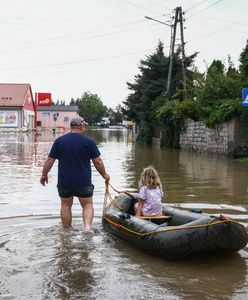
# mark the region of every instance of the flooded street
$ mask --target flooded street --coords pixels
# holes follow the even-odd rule
[[[56,137],[47,132],[35,138],[33,134],[0,134],[0,182],[1,186],[0,205],[0,299],[149,299],[248,299],[248,247],[237,253],[195,256],[179,260],[169,260],[146,254],[126,243],[110,235],[103,230],[101,223],[105,185],[103,180],[93,167],[93,182],[95,186],[94,199],[95,214],[94,223],[95,234],[88,234],[83,231],[80,205],[75,197],[73,208],[73,225],[71,229],[62,229],[59,216],[60,202],[56,189],[57,173],[57,163],[49,174],[49,184],[44,188],[39,182],[42,167],[53,141]],[[217,159],[175,150],[139,145],[133,142],[132,133],[124,129],[97,129],[88,130],[87,134],[96,140],[107,170],[111,177],[111,185],[117,190],[137,191],[138,180],[143,167],[152,164],[158,171],[166,193],[163,201],[172,206],[187,208],[200,208],[203,212],[213,215],[224,214],[248,227],[248,164],[232,160]],[[110,189],[112,196],[117,194]]]

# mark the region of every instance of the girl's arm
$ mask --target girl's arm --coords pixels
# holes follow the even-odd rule
[[[144,200],[140,198],[138,200],[138,205],[136,213],[136,216],[142,216],[142,209],[144,204]]]

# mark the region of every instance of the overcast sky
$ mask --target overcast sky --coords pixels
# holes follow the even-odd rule
[[[98,95],[106,106],[114,108],[125,100],[129,92],[126,85],[127,81],[133,82],[134,76],[139,72],[138,67],[139,61],[154,51],[160,39],[165,45],[165,54],[168,55],[170,42],[170,27],[144,18],[148,16],[169,23],[175,8],[180,5],[185,13],[185,29],[184,34],[186,45],[186,56],[199,51],[195,64],[202,72],[215,58],[226,62],[229,54],[237,67],[240,53],[245,46],[248,35],[247,15],[248,11],[248,0],[120,0],[0,0],[0,83],[30,83],[34,92],[51,92],[53,100],[65,100],[68,105],[71,97],[77,98],[87,91]],[[177,36],[179,44],[179,29]]]

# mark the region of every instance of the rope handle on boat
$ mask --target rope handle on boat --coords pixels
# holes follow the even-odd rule
[[[134,196],[130,193],[132,192],[126,191],[120,191],[116,189],[109,183],[108,184],[116,193],[121,194],[125,194],[132,198],[133,200]]]
[[[124,226],[119,223],[116,223],[109,219],[106,215],[106,213],[109,208],[112,204],[116,206],[118,209],[122,210],[122,208],[115,201],[119,198],[120,194],[124,193],[133,198],[134,198],[134,196],[129,194],[129,192],[123,191],[119,191],[114,188],[113,187],[109,182],[106,186],[105,196],[104,203],[103,218],[114,226],[121,228],[133,234],[140,236],[141,238],[147,236],[152,235],[156,233],[169,232],[167,231],[178,230],[193,229],[197,228],[208,227],[219,224],[226,223],[230,221],[228,218],[223,215],[221,215],[221,217],[219,221],[215,221],[210,223],[197,225],[193,226],[187,226],[175,228],[175,227],[171,228],[167,228],[163,230],[147,232],[145,233],[141,233],[128,228]],[[109,187],[107,186],[110,186],[113,190],[119,194],[119,196],[118,196],[113,199],[109,191]],[[109,205],[106,208],[107,202],[107,197],[109,197],[110,201]],[[237,223],[239,222],[232,221],[232,222]]]
[[[104,216],[104,219],[110,223],[114,226],[121,228],[133,234],[140,236],[141,238],[147,236],[152,235],[157,233],[161,233],[171,231],[175,231],[189,229],[193,229],[205,227],[210,227],[214,225],[230,222],[230,220],[214,221],[216,222],[206,224],[202,224],[193,226],[187,226],[175,228],[176,227],[170,228],[167,227],[167,228],[163,230],[147,232],[143,233],[138,232],[128,228],[124,226],[119,223],[116,223],[109,219],[108,217]],[[236,223],[235,221],[234,223]]]
[[[122,210],[122,206],[121,208],[115,201],[118,197],[112,198],[112,197],[109,191],[109,186],[116,192],[119,194],[124,193],[124,192],[119,191],[114,188],[108,181],[105,185],[105,192],[104,199],[103,212],[103,216],[105,216],[107,211],[112,204],[119,209]],[[110,200],[108,205],[108,199]]]

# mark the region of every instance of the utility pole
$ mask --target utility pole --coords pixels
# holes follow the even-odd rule
[[[186,77],[185,60],[185,46],[184,37],[183,28],[184,30],[183,23],[183,16],[182,9],[180,9],[179,14],[180,21],[179,19],[180,24],[181,42],[182,60],[181,59],[182,65],[182,71],[183,83],[184,95],[184,99],[186,96]]]
[[[180,7],[176,7],[175,12],[175,16],[173,17],[174,21],[173,25],[163,22],[147,16],[144,17],[148,19],[152,20],[170,27],[171,29],[170,51],[169,52],[169,67],[168,71],[167,84],[165,94],[168,98],[170,98],[171,88],[171,84],[173,67],[173,63],[175,44],[176,36],[177,24],[180,23],[180,29],[181,45],[182,59],[181,59],[183,84],[184,98],[186,97],[186,79],[185,58],[185,51],[184,44],[185,46],[183,30],[184,29],[183,24],[184,18],[183,20],[183,15],[182,8]]]
[[[180,7],[176,7],[175,12],[174,20],[174,24],[172,25],[170,49],[169,58],[169,66],[167,84],[166,95],[169,99],[170,97],[171,87],[171,83],[173,66],[173,62],[175,43],[176,35],[177,23],[180,23],[180,29],[181,43],[182,61],[181,59],[182,65],[182,75],[183,81],[184,99],[186,95],[186,80],[185,59],[185,52],[184,48],[185,42],[184,44],[183,24],[183,17],[182,8]]]
[[[173,64],[173,60],[175,43],[176,34],[176,30],[178,19],[178,8],[177,6],[175,13],[174,21],[174,25],[172,25],[171,30],[171,39],[170,43],[169,60],[169,66],[167,82],[167,86],[166,91],[165,93],[168,98],[170,97],[170,91],[172,75]]]

